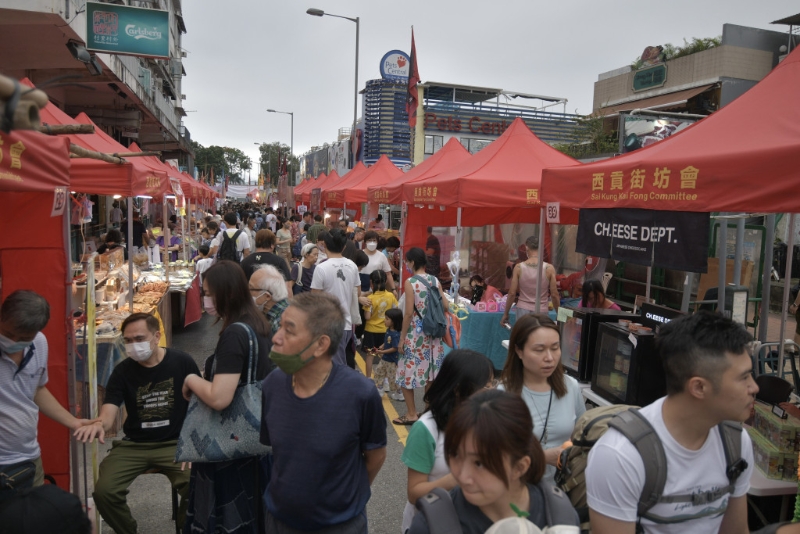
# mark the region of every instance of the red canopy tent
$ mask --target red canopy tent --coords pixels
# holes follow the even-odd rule
[[[329,206],[335,206],[367,202],[367,187],[372,186],[377,186],[391,183],[403,175],[403,171],[393,164],[386,155],[382,155],[376,163],[361,173],[349,179],[345,177],[341,183],[326,190],[325,200]]]
[[[579,165],[577,161],[551,147],[536,137],[522,120],[517,118],[501,136],[479,152],[456,166],[439,174],[417,181],[403,184],[403,199],[409,204],[404,237],[404,247],[425,245],[427,226],[456,227],[511,223],[539,223],[542,204],[539,196],[542,169],[554,166]],[[561,224],[577,224],[577,212],[562,214]]]
[[[329,179],[319,188],[321,193],[321,201],[325,207],[338,207],[342,205],[342,194],[335,191],[335,189],[342,190],[343,187],[347,187],[360,181],[360,177],[367,171],[367,167],[360,160],[352,169],[338,179],[330,178],[334,174],[329,175]]]
[[[543,172],[542,201],[560,202],[562,207],[611,208],[640,208],[654,210],[709,212],[792,212],[797,210],[797,192],[800,181],[798,158],[800,151],[800,110],[797,93],[800,82],[800,52],[795,50],[757,85],[719,111],[665,140],[616,158],[571,168],[548,168]]]
[[[69,141],[62,137],[52,137],[34,132],[14,131],[9,134],[0,133],[0,189],[3,201],[0,222],[6,228],[16,228],[22,220],[33,227],[24,232],[8,231],[0,242],[0,271],[2,275],[2,288],[0,297],[4,298],[17,289],[30,289],[45,297],[50,306],[50,320],[43,332],[47,338],[49,347],[48,376],[48,388],[62,406],[69,407],[67,347],[69,322],[67,308],[69,279],[65,229],[67,224],[65,216],[52,214],[56,201],[60,202],[68,215],[71,208],[69,197]],[[38,435],[45,473],[52,476],[63,489],[69,490],[70,457],[69,452],[70,437],[69,430],[45,417],[40,417]]]
[[[315,187],[322,184],[327,179],[327,175],[325,173],[321,173],[317,178],[308,178],[295,188],[294,193],[296,203],[298,204],[310,201],[310,191]]]
[[[403,184],[420,181],[434,176],[464,162],[471,156],[458,139],[453,137],[438,151],[427,159],[403,175],[401,179],[385,184],[368,186],[367,201],[371,203],[390,204],[400,205],[403,200]]]
[[[317,208],[318,212],[322,207],[321,203],[322,201],[322,191],[331,184],[337,183],[342,179],[336,170],[332,170],[330,174],[325,177],[318,179],[315,184],[312,185],[310,189],[303,194],[302,198],[305,202],[307,200],[309,204],[309,209],[313,208],[312,204],[314,196],[314,191],[317,191],[319,195],[320,204]]]
[[[110,164],[104,161],[82,158],[72,158],[70,162],[70,188],[75,191],[92,194],[133,196],[142,195],[154,196],[163,194],[163,189],[166,185],[166,174],[162,172],[154,172],[141,163],[132,158],[119,165]],[[86,149],[110,154],[129,151],[98,128],[93,134],[67,135],[63,136],[72,143]],[[79,115],[77,119],[73,119],[50,102],[40,113],[42,123],[50,125],[95,124],[84,114]]]

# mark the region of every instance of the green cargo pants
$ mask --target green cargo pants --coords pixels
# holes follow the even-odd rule
[[[174,463],[177,441],[138,443],[123,440],[113,441],[111,450],[99,467],[99,477],[96,483],[93,495],[96,506],[102,517],[117,534],[136,534],[137,525],[126,502],[129,487],[135,478],[149,470],[156,469],[168,477],[172,485],[178,492],[181,498],[178,514],[178,523],[181,527],[185,518],[190,474],[189,468],[181,472],[181,465]]]

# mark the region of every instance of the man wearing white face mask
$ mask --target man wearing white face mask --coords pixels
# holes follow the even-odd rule
[[[119,534],[136,533],[137,525],[126,502],[127,489],[137,476],[155,468],[167,476],[182,498],[178,521],[181,525],[185,516],[189,484],[189,471],[174,462],[177,440],[187,411],[188,403],[181,393],[185,378],[192,374],[199,374],[198,366],[188,353],[159,347],[160,333],[158,319],[148,314],[135,312],[122,322],[121,329],[128,358],[116,366],[109,380],[99,419],[96,423],[80,428],[75,434],[78,441],[89,442],[96,438],[103,444],[105,434],[111,427],[118,414],[120,406],[124,401],[128,416],[123,427],[126,438],[114,442],[111,450],[101,464],[93,496],[98,509],[104,520]]]
[[[0,308],[0,501],[14,490],[20,490],[43,484],[44,476],[37,437],[39,412],[73,431],[92,422],[88,420],[77,419],[62,407],[46,386],[48,379],[48,342],[42,331],[49,321],[49,305],[43,297],[32,291],[18,290],[8,295]]]
[[[283,312],[289,305],[288,299],[289,295],[282,275],[274,266],[267,264],[258,264],[255,268],[249,282],[249,291],[257,308],[262,312],[272,327],[272,334],[276,333],[280,326],[280,319]]]

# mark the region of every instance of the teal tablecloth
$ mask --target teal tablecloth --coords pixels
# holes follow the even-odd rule
[[[509,339],[511,331],[500,325],[503,312],[479,312],[473,311],[461,324],[461,348],[474,350],[487,356],[492,362],[496,370],[502,370],[507,359],[508,351],[502,346],[501,341]],[[509,323],[514,326],[516,318],[515,313],[512,311],[509,317]],[[556,320],[556,313],[551,311],[549,315],[551,319]]]

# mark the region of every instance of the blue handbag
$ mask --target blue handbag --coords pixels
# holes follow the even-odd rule
[[[176,450],[175,462],[220,462],[269,454],[272,447],[261,444],[259,439],[262,409],[262,384],[255,379],[256,372],[258,347],[257,340],[251,327],[243,323],[236,323],[247,330],[249,341],[249,353],[247,377],[247,383],[238,386],[231,403],[228,407],[220,411],[210,408],[195,395],[191,398],[179,437]],[[216,365],[216,358],[212,370],[212,378]]]

